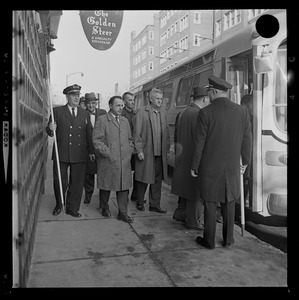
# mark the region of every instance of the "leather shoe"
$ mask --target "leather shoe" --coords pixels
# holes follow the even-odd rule
[[[234,243],[234,239],[232,243],[228,243],[222,242],[222,245],[225,247],[230,248]]]
[[[185,220],[177,218],[173,216],[173,219],[179,222],[181,222],[185,224],[187,222]]]
[[[109,209],[102,209],[102,216],[106,217],[107,218],[111,218],[111,211],[110,213]]]
[[[145,211],[145,208],[143,204],[138,204],[137,202],[136,206],[137,210],[141,211]]]
[[[190,230],[195,230],[202,231],[204,228],[200,226],[190,226],[186,225],[186,228]]]
[[[60,214],[62,210],[62,207],[55,207],[52,214],[55,216]]]
[[[89,204],[91,200],[91,198],[87,197],[85,197],[84,202],[85,204]]]
[[[79,212],[70,210],[66,210],[66,214],[70,215],[74,217],[81,217],[81,214]]]
[[[212,246],[208,245],[208,244],[202,237],[198,236],[196,239],[196,243],[206,248],[210,249],[214,249],[215,247],[216,246]]]
[[[150,205],[149,210],[150,211],[160,213],[167,213],[167,210],[163,209],[160,207],[151,207]]]
[[[131,198],[131,201],[136,202],[138,200],[135,198]],[[144,199],[144,203],[146,203],[146,199]]]
[[[119,220],[123,221],[127,223],[131,223],[135,220],[129,216],[128,216],[126,212],[119,212],[117,218]]]

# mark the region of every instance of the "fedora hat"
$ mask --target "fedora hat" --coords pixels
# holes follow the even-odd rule
[[[201,97],[208,96],[206,90],[206,88],[202,86],[197,86],[193,88],[193,94],[192,92],[191,97],[195,98],[197,97]]]
[[[95,93],[91,92],[92,93],[86,93],[85,96],[85,103],[87,103],[91,101],[98,101],[98,99],[96,97]]]

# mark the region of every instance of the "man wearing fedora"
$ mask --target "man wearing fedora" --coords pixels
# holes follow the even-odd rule
[[[250,120],[248,112],[246,108],[229,100],[228,95],[228,90],[232,88],[232,85],[224,80],[215,76],[208,77],[209,84],[206,88],[210,98],[211,104],[199,112],[194,137],[194,149],[191,166],[191,175],[198,178],[201,196],[204,202],[204,230],[203,237],[198,236],[195,241],[200,245],[209,249],[215,249],[216,215],[217,201],[221,206],[221,210],[223,218],[223,227],[222,231],[223,241],[223,246],[228,247],[234,243],[234,238],[235,202],[240,196],[240,172],[244,172],[251,159],[251,152],[252,138]],[[240,165],[240,157],[242,157],[243,166]]]
[[[85,110],[79,107],[79,103],[81,86],[76,84],[66,87],[63,91],[67,99],[67,104],[53,109],[55,123],[52,122],[51,115],[45,132],[50,136],[54,135],[53,131],[56,130],[57,143],[60,169],[63,193],[64,197],[66,196],[66,213],[74,217],[81,217],[79,211],[83,188],[87,155],[93,153],[92,136],[92,130],[89,113]],[[52,215],[58,215],[62,209],[62,203],[60,195],[60,190],[57,166],[57,159],[55,149],[53,144],[53,156],[52,154],[53,164],[54,192],[56,200],[56,205]],[[69,169],[69,178],[68,176]]]
[[[181,111],[176,117],[174,137],[175,151],[175,166],[173,175],[171,192],[179,197],[178,207],[173,214],[173,218],[184,223],[188,229],[203,230],[203,203],[201,197],[197,178],[192,177],[190,173],[191,160],[194,146],[194,133],[198,114],[200,110],[209,105],[210,101],[205,88],[202,86],[197,86],[193,88],[193,94],[190,96],[194,98],[189,106]]]
[[[91,200],[92,195],[94,191],[95,179],[95,174],[97,174],[97,163],[95,153],[93,149],[93,153],[88,155],[86,166],[85,179],[84,183],[85,197],[84,202],[85,204],[89,204]],[[94,128],[95,124],[96,121],[99,116],[104,115],[107,113],[104,109],[97,108],[98,100],[96,97],[95,93],[91,92],[92,93],[86,93],[85,96],[85,104],[87,108],[87,110],[90,114],[91,123],[92,125],[92,129]],[[94,143],[91,140],[92,144]]]

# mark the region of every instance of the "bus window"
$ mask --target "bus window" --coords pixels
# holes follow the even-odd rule
[[[208,77],[212,75],[213,73],[214,72],[210,69],[205,71],[204,71],[195,75],[194,84],[193,82],[193,87],[200,85],[204,86],[208,85]]]
[[[163,104],[165,108],[165,109],[169,109],[171,105],[172,94],[173,90],[173,83],[168,83],[170,84],[166,84],[163,91]]]
[[[276,123],[279,129],[283,131],[287,131],[287,59],[286,54],[287,56],[286,50],[287,52],[286,41],[279,46],[277,53],[276,69],[275,96],[275,100],[274,107],[275,111]]]
[[[176,107],[182,106],[186,106],[189,104],[190,98],[190,94],[192,86],[193,76],[188,76],[190,77],[183,78],[181,79],[179,84],[177,97],[176,100]]]
[[[135,109],[137,109],[141,107],[142,106],[143,106],[142,92],[137,92],[135,95],[134,101],[135,103]]]

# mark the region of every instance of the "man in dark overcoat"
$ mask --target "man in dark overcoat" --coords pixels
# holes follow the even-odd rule
[[[133,218],[130,217],[127,212],[129,190],[132,186],[131,157],[134,147],[129,121],[121,115],[123,107],[123,99],[119,96],[112,96],[109,101],[109,111],[106,115],[102,115],[97,119],[93,133],[93,142],[97,155],[97,175],[102,213],[104,217],[110,218],[111,214],[108,203],[111,191],[116,191],[118,207],[119,212],[117,218],[122,221],[129,223],[133,222]]]
[[[79,100],[81,87],[75,84],[67,87],[62,91],[66,96],[68,103],[63,106],[54,108],[53,110],[55,123],[52,123],[51,115],[46,129],[48,136],[54,136],[53,130],[56,130],[56,134],[60,169],[63,193],[64,197],[66,193],[66,213],[74,217],[80,217],[79,209],[83,190],[86,163],[86,159],[89,154],[93,153],[92,142],[92,131],[89,112],[79,107]],[[56,205],[52,215],[58,215],[62,209],[62,204],[60,194],[59,180],[57,166],[57,161],[55,149],[53,144],[53,156],[52,154],[53,164],[54,192],[56,200]],[[68,168],[70,174],[68,179]]]
[[[136,113],[136,120],[134,128],[134,139],[137,156],[135,159],[135,177],[137,185],[137,203],[136,208],[141,211],[145,211],[144,204],[144,197],[148,184],[150,184],[149,193],[149,210],[158,213],[166,213],[167,211],[160,206],[161,196],[162,180],[167,181],[167,161],[169,154],[170,146],[169,135],[169,131],[165,109],[162,106],[163,98],[163,94],[161,90],[153,88],[150,93],[150,100],[147,106],[139,108]]]
[[[217,202],[220,202],[223,219],[223,246],[231,246],[234,242],[233,234],[234,230],[235,202],[240,196],[240,172],[244,172],[251,159],[251,152],[252,138],[250,120],[246,108],[230,101],[227,96],[228,90],[232,88],[231,84],[215,76],[208,77],[209,83],[207,89],[211,102],[211,104],[199,112],[195,133],[194,140],[195,145],[191,165],[191,172],[192,176],[198,176],[201,195],[204,202],[204,232],[203,237],[197,237],[196,242],[205,247],[211,249],[215,249],[216,217],[216,212]],[[243,167],[239,162],[242,155]]]
[[[199,111],[210,103],[206,90],[203,86],[197,86],[193,88],[193,102],[186,108],[180,112],[177,116],[175,124],[174,140],[175,146],[175,166],[172,179],[172,185],[171,192],[174,194],[179,196],[179,204],[173,215],[173,219],[184,221],[188,229],[195,229],[202,230],[204,221],[203,218],[203,203],[200,195],[200,191],[197,178],[191,176],[190,170],[191,166],[191,162],[194,144],[194,134]]]
[[[122,98],[124,102],[124,107],[122,112],[122,116],[126,117],[128,119],[130,126],[132,134],[133,136],[133,129],[135,121],[136,116],[135,105],[134,96],[133,94],[129,92],[125,92],[122,96]],[[137,199],[137,186],[135,178],[135,167],[136,151],[134,151],[131,160],[131,167],[133,172],[133,187],[131,195],[131,201],[136,201]]]
[[[85,179],[84,183],[85,197],[84,202],[85,204],[89,204],[91,200],[92,195],[94,191],[95,179],[95,174],[97,174],[97,164],[96,160],[95,151],[93,151],[93,153],[88,155],[86,166]],[[93,129],[96,121],[99,116],[107,114],[106,110],[102,109],[96,107],[98,103],[98,99],[96,97],[95,93],[91,92],[92,93],[86,93],[85,96],[85,104],[87,108],[87,110],[90,114],[91,124]]]

